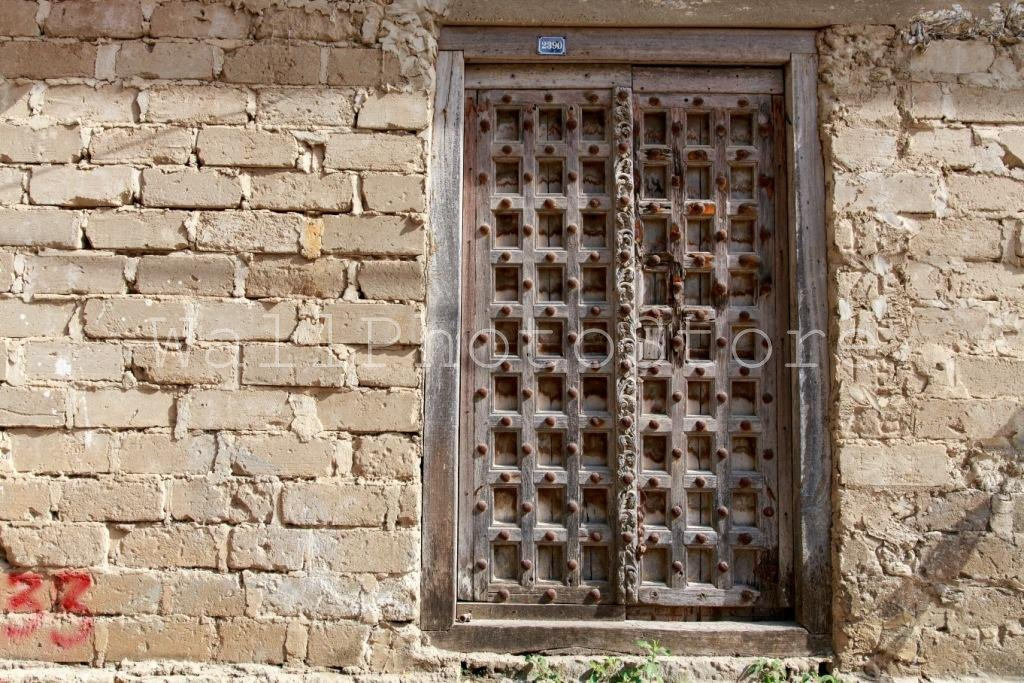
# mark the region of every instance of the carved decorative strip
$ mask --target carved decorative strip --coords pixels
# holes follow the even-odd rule
[[[637,470],[637,383],[635,371],[637,336],[636,293],[637,261],[634,231],[634,183],[632,151],[633,120],[631,90],[617,87],[613,103],[613,120],[616,149],[615,168],[617,266],[615,280],[618,305],[616,321],[616,363],[618,370],[616,384],[616,414],[618,425],[617,450],[617,522],[620,539],[617,567],[620,601],[627,604],[636,602],[638,597],[638,566],[636,550],[638,541],[637,494],[634,483]]]

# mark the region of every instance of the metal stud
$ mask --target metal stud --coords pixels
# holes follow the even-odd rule
[[[533,283],[532,279],[528,278],[527,278],[523,280],[523,287],[525,290],[529,290],[533,288]]]
[[[500,308],[500,312],[501,314],[506,316],[510,314],[512,310],[510,306],[506,305],[505,305]]]
[[[533,226],[528,224],[527,224],[523,226],[523,231],[524,235],[528,236],[532,235],[533,231]]]
[[[556,536],[555,532],[548,530],[544,535],[544,540],[551,542],[555,540]]]
[[[671,508],[671,512],[672,516],[677,518],[683,515],[683,511],[681,506],[677,505]]]
[[[762,514],[766,517],[772,517],[774,514],[774,509],[771,507],[765,507],[762,512]]]
[[[556,476],[554,472],[547,472],[544,476],[544,480],[548,482],[548,483],[552,483],[556,480]]]
[[[672,457],[677,460],[682,458],[683,453],[682,449],[678,448],[674,448],[671,453]]]
[[[596,427],[601,427],[604,423],[604,419],[594,416],[596,417],[591,417],[590,422],[591,426]]]
[[[600,482],[601,480],[601,474],[596,472],[594,472],[589,476],[589,480],[593,483],[596,484]]]
[[[656,489],[659,487],[659,483],[657,479],[658,478],[652,477],[648,480],[648,487],[652,489]]]
[[[628,472],[622,475],[621,479],[624,484],[629,485],[634,481],[634,477],[632,473]]]
[[[499,259],[504,262],[510,261],[511,257],[511,253],[507,251],[503,251],[499,256]]]
[[[744,420],[740,422],[740,429],[743,431],[750,431],[752,427],[750,420]]]
[[[729,454],[728,449],[721,447],[716,450],[716,454],[719,460],[723,460],[727,458]]]
[[[590,590],[587,594],[588,599],[594,602],[600,601],[601,597],[601,593],[599,589],[595,588]]]
[[[511,417],[505,416],[500,419],[500,422],[501,426],[505,427],[509,427],[512,425],[512,421]]]
[[[728,508],[724,506],[718,506],[716,510],[717,514],[721,517],[729,517],[729,512]]]
[[[706,371],[704,367],[698,366],[694,368],[694,374],[699,377],[701,377],[705,375]]]
[[[569,398],[574,399],[578,397],[578,389],[574,387],[570,387],[567,391]]]
[[[549,601],[553,601],[556,599],[557,593],[555,589],[549,587],[544,594],[545,598]]]
[[[589,537],[591,541],[596,542],[600,542],[603,538],[602,534],[598,531],[595,530],[590,532]]]
[[[529,183],[532,182],[533,178],[532,174],[529,172],[525,172],[523,175],[523,179],[525,183]]]
[[[510,594],[509,590],[505,588],[502,588],[497,591],[497,598],[501,601],[506,601],[510,598]]]
[[[741,321],[747,321],[749,320],[751,316],[749,311],[741,311],[738,316]]]
[[[753,539],[752,535],[748,532],[744,532],[738,535],[738,539],[741,544],[745,545],[749,545]]]
[[[762,396],[762,401],[766,404],[770,404],[773,400],[773,395],[769,392],[765,392]]]
[[[631,427],[633,423],[632,417],[627,415],[628,416],[623,416],[620,420],[620,424],[625,428]]]
[[[521,504],[521,510],[525,513],[529,513],[533,511],[534,507],[532,503],[528,501]]]
[[[749,590],[742,590],[741,593],[741,598],[744,602],[748,602],[752,601],[754,597],[754,593]]]
[[[488,389],[484,387],[481,387],[477,389],[476,393],[479,398],[485,398],[489,395]]]
[[[524,443],[521,447],[522,454],[529,455],[533,453],[533,449],[532,445],[528,443]]]
[[[653,419],[648,422],[649,429],[653,430],[657,430],[660,426],[658,421],[654,419]],[[656,369],[652,368],[653,369],[656,371]]]
[[[478,570],[484,570],[487,568],[488,564],[487,560],[481,558],[476,561],[475,565]]]
[[[499,476],[502,482],[503,482],[507,483],[511,481],[512,477],[512,476],[510,472],[502,472]]]
[[[483,512],[488,509],[488,505],[486,501],[481,500],[476,503],[475,507],[478,512]]]
[[[680,574],[683,572],[684,567],[682,561],[674,561],[672,564],[672,568],[675,573]]]
[[[503,209],[507,209],[511,207],[511,200],[504,198],[506,199],[502,199],[499,203],[499,208]]]
[[[550,416],[545,418],[544,423],[546,426],[551,427],[555,426],[556,422],[555,418],[552,416]]]
[[[579,448],[577,444],[571,441],[566,447],[566,452],[570,455],[574,455],[578,453]]]
[[[706,430],[707,426],[705,422],[703,421],[698,420],[695,424],[695,430],[698,431],[702,431]]]
[[[694,105],[699,107],[699,106],[703,105],[704,101],[703,98],[698,96],[693,98],[693,103]]]
[[[703,533],[697,533],[694,537],[694,541],[698,544],[704,544],[708,542],[708,537]]]
[[[507,372],[511,369],[511,364],[510,362],[506,360],[501,363],[500,367],[502,371]]]
[[[694,481],[694,485],[698,488],[703,488],[706,484],[706,480],[702,477],[697,477]]]
[[[483,443],[479,443],[476,447],[476,452],[481,455],[486,455],[488,451],[488,446]]]
[[[552,306],[546,306],[543,311],[546,316],[551,316],[555,315],[556,311],[556,309]]]
[[[579,285],[579,280],[574,277],[570,277],[567,281],[567,285],[569,289],[577,289]]]
[[[512,150],[512,146],[507,144],[502,147],[502,152],[505,154],[511,154]]]
[[[632,533],[627,531],[622,533],[621,536],[622,540],[626,543],[630,543],[635,539]]]
[[[715,282],[712,289],[714,294],[717,296],[723,296],[728,290],[726,283],[720,280]]]
[[[595,305],[590,308],[590,313],[595,316],[600,314],[601,312],[601,307],[596,305]]]
[[[567,174],[567,180],[570,182],[575,182],[578,178],[578,174],[574,171],[569,171]]]
[[[571,571],[575,571],[578,567],[578,562],[575,560],[568,560],[566,564],[567,568]]]
[[[502,530],[498,532],[497,537],[500,540],[505,541],[510,538],[510,534],[508,530]]]
[[[481,119],[479,124],[481,131],[486,132],[490,130],[490,121],[487,119]]]
[[[579,508],[578,501],[572,500],[567,503],[567,508],[570,513],[578,512]]]
[[[533,563],[530,559],[523,559],[520,563],[522,568],[527,571],[532,570]]]
[[[681,402],[683,399],[683,393],[679,391],[677,391],[672,394],[672,398],[674,402]]]
[[[740,370],[739,371],[741,376],[748,376],[750,373],[750,368],[746,366],[741,366]]]
[[[716,393],[716,398],[719,403],[725,403],[728,399],[728,395],[723,391]]]
[[[724,561],[720,561],[717,566],[718,570],[723,573],[728,571],[729,567],[728,563]]]
[[[752,483],[750,477],[741,477],[738,483],[741,488],[748,488]]]
[[[489,234],[490,230],[490,226],[485,224],[481,224],[478,229],[478,230],[481,235],[485,235]]]
[[[762,454],[762,458],[765,460],[772,460],[774,457],[774,453],[773,449],[765,449]]]
[[[572,234],[576,234],[578,229],[577,225],[572,223],[571,223],[566,226],[567,233]]]

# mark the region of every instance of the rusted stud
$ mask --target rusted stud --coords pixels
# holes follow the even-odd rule
[[[744,108],[748,106],[750,101],[746,98],[740,98],[737,103],[740,108]]]
[[[512,98],[509,94],[506,94],[501,97],[501,101],[506,104],[510,103]]]
[[[750,311],[741,311],[738,316],[741,321],[747,321],[749,320],[751,316],[749,312]]]
[[[625,428],[629,428],[633,423],[632,417],[627,415],[628,416],[623,416],[620,420],[620,424]]]
[[[574,387],[570,387],[567,391],[567,393],[570,399],[574,399],[578,397],[578,391],[579,390]]]
[[[486,184],[488,180],[488,174],[484,172],[480,172],[478,175],[478,180],[479,184]]]
[[[716,338],[716,346],[720,348],[725,348],[728,343],[727,339],[721,336]]]
[[[653,366],[650,366],[647,371],[650,375],[654,376],[658,375],[659,371],[657,367]],[[655,425],[657,423],[653,421],[652,421]]]
[[[702,310],[698,310],[694,312],[694,318],[699,321],[703,321],[706,317],[706,313]]]
[[[728,396],[726,392],[722,391],[716,393],[716,398],[719,403],[724,403],[728,400]]]
[[[507,588],[502,588],[497,591],[496,596],[499,601],[507,601],[510,597],[510,592]]]
[[[586,92],[585,95],[586,100],[591,103],[594,103],[598,101],[599,97],[596,93],[592,92]]]
[[[697,533],[694,537],[694,541],[698,544],[704,544],[708,542],[708,537],[703,533]]]
[[[741,544],[745,545],[749,545],[753,539],[752,535],[748,532],[744,532],[738,535],[738,539]]]
[[[525,172],[523,175],[523,179],[525,183],[530,183],[533,179],[533,175],[529,172]]]
[[[738,260],[740,264],[746,267],[757,267],[760,263],[760,257],[756,254],[741,254]]]
[[[677,518],[683,515],[683,511],[681,506],[677,505],[671,508],[671,512],[672,516]]]
[[[750,421],[748,420],[744,420],[740,422],[740,429],[743,431],[750,431],[752,426]]]
[[[575,455],[578,451],[579,448],[577,444],[571,441],[566,447],[567,454],[571,455]]]
[[[631,543],[634,539],[634,535],[630,532],[622,532],[621,536],[622,540],[626,543]]]
[[[652,477],[648,480],[648,487],[652,489],[656,489],[659,487],[659,483],[657,479],[658,478]]]
[[[718,229],[714,234],[715,241],[722,242],[726,240],[728,235],[725,229]]]
[[[681,124],[677,122],[673,122],[671,125],[671,130],[674,135],[680,134],[682,129]]]
[[[596,472],[590,474],[589,478],[590,482],[595,484],[600,482],[601,480],[601,474]]]
[[[675,573],[680,574],[683,572],[684,568],[682,561],[674,561],[672,564],[672,568]]]
[[[750,368],[746,366],[741,366],[740,370],[739,371],[742,376],[748,376],[750,373]]]
[[[648,101],[650,105],[655,106],[659,106],[660,104],[660,100],[659,98],[655,96],[651,96]]]
[[[490,130],[491,125],[488,119],[485,118],[480,120],[479,126],[482,132],[486,132]]]
[[[505,305],[500,308],[500,313],[505,316],[510,315],[512,311],[511,307],[507,305]]]
[[[724,561],[720,561],[717,566],[718,570],[723,573],[728,571],[729,567],[728,563]]]
[[[683,397],[683,393],[679,391],[677,391],[672,394],[672,398],[674,402],[678,402],[682,401]]]
[[[728,180],[724,174],[719,174],[716,178],[716,185],[720,191],[726,191],[728,184]]]
[[[573,118],[568,118],[566,122],[566,126],[567,130],[571,131],[576,129],[578,125],[577,119]]]
[[[768,404],[772,403],[773,399],[773,395],[769,392],[764,392],[761,397],[763,403]]]
[[[554,588],[550,588],[545,591],[544,595],[547,601],[553,601],[556,599],[557,593]]]
[[[504,427],[509,427],[512,425],[512,421],[511,417],[505,416],[500,419],[500,425]]]
[[[574,500],[570,500],[567,505],[567,509],[572,513],[578,512],[579,508],[579,503]]]
[[[590,532],[589,537],[592,541],[596,542],[600,542],[603,537],[600,532],[595,530]]]
[[[520,563],[522,568],[528,572],[533,566],[533,562],[528,559],[523,559]]]
[[[486,455],[489,449],[487,445],[483,443],[479,443],[476,447],[476,452],[480,455]]]
[[[698,254],[694,256],[693,255],[693,259],[695,266],[699,267],[703,267],[705,262],[703,255]]]
[[[658,421],[654,419],[653,419],[648,422],[649,429],[653,430],[657,430],[660,426]],[[656,368],[652,368],[656,373]]]
[[[576,234],[578,230],[578,228],[576,224],[569,223],[566,227],[567,232],[570,234]]]
[[[701,366],[696,366],[693,371],[696,376],[700,377],[704,376],[706,372],[705,368]]]
[[[770,507],[765,507],[762,512],[762,514],[766,517],[772,517],[774,514],[774,510],[773,508],[769,506]]]
[[[529,513],[533,511],[534,507],[532,503],[528,501],[521,503],[521,510],[525,513]]]
[[[534,229],[532,225],[526,223],[523,227],[523,231],[524,235],[528,236],[532,235]]]
[[[555,308],[551,306],[547,306],[544,310],[545,315],[549,316],[553,316],[556,312]]]
[[[728,290],[726,283],[720,280],[715,282],[712,289],[714,294],[717,296],[723,296]]]
[[[650,533],[647,539],[647,543],[651,545],[656,545],[660,543],[660,535],[656,533]]]
[[[555,261],[556,257],[554,253],[552,252],[548,252],[550,253],[545,254],[544,259],[546,262],[550,263]]]
[[[481,558],[476,561],[475,565],[477,569],[481,571],[486,569],[488,565],[487,560]]]
[[[544,540],[551,542],[555,540],[556,536],[555,532],[548,530],[544,535]]]
[[[553,154],[555,150],[553,146],[551,145],[546,145],[544,148],[544,152],[547,154]]]
[[[604,423],[604,419],[594,416],[596,417],[591,417],[590,422],[591,426],[597,427],[601,427]]]
[[[477,342],[480,344],[486,344],[490,339],[489,333],[480,333],[477,337]]]
[[[723,460],[727,458],[729,454],[728,449],[721,447],[716,450],[716,455],[718,459]]]
[[[628,303],[624,303],[619,306],[619,310],[621,315],[626,316],[630,315],[632,311],[632,306]]]
[[[490,226],[486,224],[481,224],[478,228],[479,233],[482,235],[488,235],[490,231]]]
[[[553,483],[556,479],[556,476],[554,472],[547,472],[544,476],[544,480],[549,483]],[[553,540],[552,538],[548,540]]]
[[[600,207],[600,202],[598,199],[594,198],[590,200],[589,200],[588,204],[590,208],[594,208],[595,209],[599,207]]]
[[[500,540],[505,541],[510,538],[510,532],[507,530],[502,530],[498,532],[497,537]]]
[[[532,445],[528,443],[524,443],[521,447],[523,454],[528,455],[532,454],[533,450]]]
[[[487,388],[483,387],[479,387],[476,392],[477,397],[482,399],[487,397],[489,393]]]
[[[697,477],[694,481],[694,485],[698,488],[703,488],[706,484],[706,480],[702,477]]]
[[[620,142],[617,146],[617,151],[621,154],[625,154],[629,149],[627,144],[626,143]]]
[[[740,488],[746,488],[750,487],[751,483],[751,479],[748,477],[741,477],[738,482]]]
[[[742,160],[746,159],[749,155],[749,151],[745,149],[737,150],[736,155],[737,160]]]
[[[502,472],[499,476],[500,480],[503,482],[507,483],[511,481],[512,477],[511,473],[509,472]]]
[[[724,137],[727,131],[725,125],[720,124],[715,127],[715,133],[717,137]]]
[[[601,593],[599,589],[595,588],[590,590],[587,594],[588,599],[594,602],[598,602],[601,598]]]
[[[772,129],[769,124],[760,124],[758,130],[760,137],[768,137],[771,133]]]
[[[729,512],[728,508],[724,506],[718,506],[716,510],[718,516],[723,517],[729,517]]]
[[[545,102],[552,102],[553,100],[553,95],[550,93],[545,93],[543,97]]]
[[[683,289],[683,283],[681,277],[674,277],[672,283],[671,287],[673,292],[677,294],[681,293]]]
[[[532,279],[528,278],[527,278],[523,280],[522,284],[524,289],[528,290],[532,289],[533,285],[533,283]]]
[[[511,154],[512,150],[512,146],[507,144],[502,146],[502,152],[505,154]]]
[[[764,450],[761,457],[765,460],[772,460],[774,457],[774,450],[769,448]]]
[[[575,571],[578,567],[578,561],[574,560],[568,560],[566,564],[568,571]]]
[[[554,209],[556,205],[555,204],[554,200],[550,199],[546,199],[543,203],[544,208],[549,210]]]
[[[507,372],[511,369],[511,364],[510,362],[506,360],[501,363],[500,368],[502,371]]]
[[[684,338],[680,336],[674,336],[671,343],[673,348],[678,351],[682,350],[684,347]]]
[[[511,202],[509,199],[505,198],[506,199],[502,199],[499,203],[499,208],[503,209],[507,209],[511,207]]]
[[[476,503],[475,507],[478,512],[483,512],[488,509],[488,505],[486,501],[480,500]]]
[[[534,125],[532,117],[524,119],[523,123],[523,127],[524,131],[529,131],[533,130]]]
[[[499,260],[506,262],[510,260],[511,258],[511,253],[507,251],[503,252],[499,255]]]
[[[532,398],[533,394],[534,393],[532,389],[528,388],[524,388],[521,393],[524,399],[528,399]]]
[[[742,590],[741,593],[741,599],[745,602],[751,602],[754,598],[754,593],[749,590]]]
[[[634,477],[632,473],[628,472],[622,475],[621,479],[624,484],[629,485],[634,481]]]
[[[671,453],[672,457],[677,460],[682,458],[683,453],[682,449],[678,448],[674,448]]]
[[[549,427],[553,427],[556,423],[556,419],[552,416],[550,416],[546,418],[545,417],[544,424]]]
[[[699,106],[703,105],[704,101],[703,98],[698,96],[693,98],[693,103],[695,106]]]

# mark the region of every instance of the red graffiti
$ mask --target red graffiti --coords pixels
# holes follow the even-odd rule
[[[93,621],[90,610],[78,600],[92,584],[91,576],[84,573],[71,571],[55,575],[60,607],[66,612],[84,617],[77,630],[70,634],[63,634],[54,629],[50,634],[51,641],[60,648],[69,648],[75,646],[85,641],[93,630]]]
[[[68,571],[53,576],[59,598],[58,605],[60,611],[82,617],[77,629],[69,634],[62,633],[53,628],[49,635],[52,643],[62,649],[73,647],[85,641],[93,631],[93,620],[90,610],[80,600],[93,583],[91,577],[87,573]],[[26,573],[7,575],[7,582],[10,586],[19,588],[7,601],[6,609],[10,612],[29,612],[33,614],[29,621],[21,625],[8,625],[3,629],[6,636],[12,639],[20,639],[32,634],[41,626],[44,617],[43,606],[37,598],[35,593],[43,586],[43,577],[33,573]]]
[[[34,613],[31,620],[22,625],[7,625],[4,630],[6,635],[12,639],[18,639],[26,637],[38,629],[43,619],[43,607],[34,595],[37,590],[42,587],[42,577],[36,574],[26,572],[24,573],[7,575],[7,584],[13,587],[17,586],[21,588],[9,598],[7,608],[11,611],[26,611]]]

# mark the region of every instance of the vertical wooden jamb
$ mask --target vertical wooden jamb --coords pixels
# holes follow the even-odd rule
[[[796,617],[811,634],[826,634],[830,629],[831,584],[830,557],[831,483],[832,475],[829,408],[830,382],[828,337],[824,184],[824,171],[818,131],[817,80],[817,56],[809,53],[793,53],[786,69],[787,138],[790,151],[789,184],[790,217],[792,228],[791,253],[794,284],[791,290],[794,303],[796,335],[791,335],[795,409],[794,418],[796,481],[800,483],[795,494],[798,508]]]
[[[449,629],[455,618],[455,527],[457,516],[452,504],[456,497],[456,481],[459,445],[459,367],[460,313],[464,63],[462,52],[442,51],[438,54],[429,167],[429,231],[430,247],[427,270],[426,336],[424,346],[425,385],[424,392],[422,566],[430,569],[421,573],[422,605],[421,627],[426,630]]]

